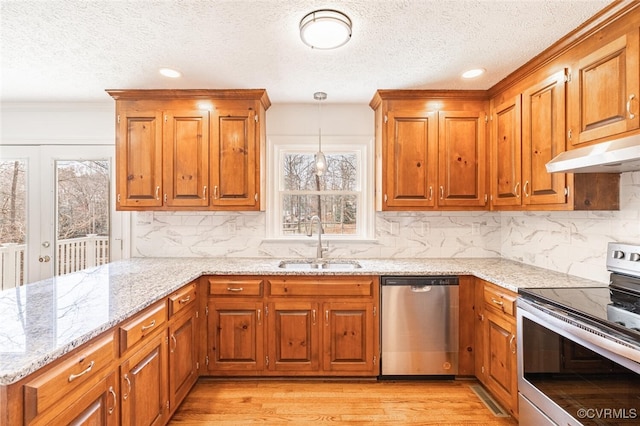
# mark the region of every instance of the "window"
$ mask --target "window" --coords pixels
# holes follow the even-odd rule
[[[293,239],[308,236],[311,220],[315,215],[320,218],[324,238],[349,240],[372,238],[372,214],[373,208],[370,204],[369,183],[372,179],[368,172],[368,164],[369,142],[360,138],[323,138],[322,148],[328,163],[327,171],[320,177],[315,174],[314,160],[317,149],[317,139],[310,137],[296,138],[297,143],[289,143],[291,138],[282,138],[270,142],[272,157],[270,163],[273,167],[270,203],[267,211],[269,236],[274,238]]]

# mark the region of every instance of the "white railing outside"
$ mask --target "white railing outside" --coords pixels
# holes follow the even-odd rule
[[[0,244],[0,265],[2,269],[0,288],[2,290],[16,287],[24,284],[24,262],[26,246],[25,244],[10,243]]]
[[[54,271],[55,276],[62,275],[83,269],[101,265],[109,262],[109,237],[90,234],[85,237],[61,240],[57,241],[56,251],[54,255],[55,262]],[[4,290],[25,284],[25,260],[26,244],[5,243],[0,245],[0,263],[1,269],[0,280],[0,289]]]
[[[61,240],[57,241],[55,269],[54,276],[62,275],[91,267],[108,263],[109,259],[109,248],[108,244],[109,240],[109,236],[99,236],[96,234],[89,234],[85,237]]]

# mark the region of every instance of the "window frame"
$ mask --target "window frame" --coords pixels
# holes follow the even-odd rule
[[[358,159],[359,168],[357,172],[357,185],[359,189],[355,191],[336,191],[330,190],[321,192],[327,195],[340,193],[345,194],[355,194],[358,200],[358,209],[356,217],[356,234],[323,234],[323,240],[332,241],[366,241],[374,239],[373,170],[371,157],[373,142],[368,136],[322,136],[322,151],[327,155],[348,152],[354,152]],[[317,193],[313,191],[285,191],[284,186],[284,171],[282,165],[283,156],[288,153],[315,154],[318,150],[318,136],[272,136],[267,139],[267,178],[268,188],[273,189],[268,192],[266,215],[266,231],[268,239],[287,241],[307,241],[308,237],[304,235],[287,235],[283,233],[281,221],[282,215],[282,198],[283,194]]]

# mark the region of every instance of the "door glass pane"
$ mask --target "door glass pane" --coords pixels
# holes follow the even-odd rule
[[[7,289],[25,284],[25,259],[27,226],[26,213],[26,171],[27,163],[23,160],[0,160],[0,231],[1,289]]]
[[[56,163],[56,244],[54,254],[55,267],[53,272],[56,276],[107,263],[109,259],[109,210],[110,164],[108,160],[63,161],[59,160]]]

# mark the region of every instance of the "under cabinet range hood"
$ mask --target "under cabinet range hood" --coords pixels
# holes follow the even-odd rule
[[[636,134],[628,137],[604,142],[589,146],[566,151],[558,155],[546,164],[546,168],[549,173],[616,173],[632,171],[640,171],[640,134]]]

